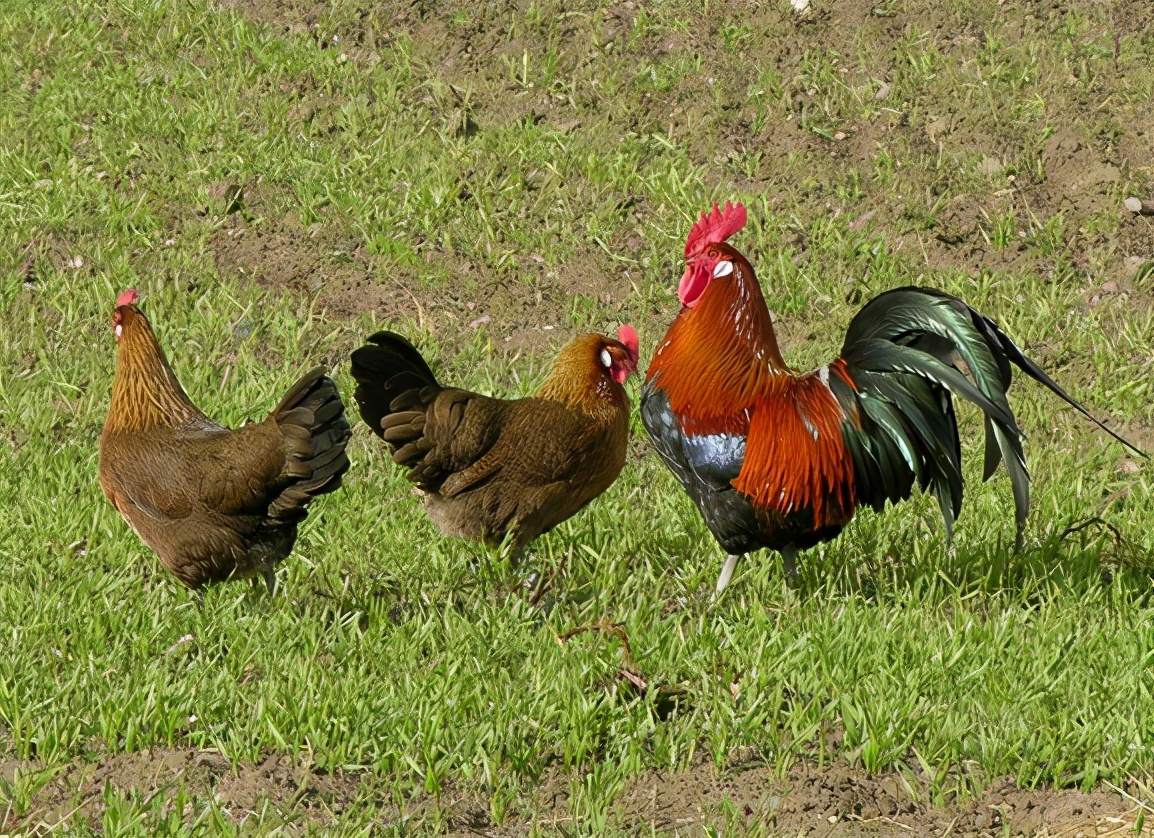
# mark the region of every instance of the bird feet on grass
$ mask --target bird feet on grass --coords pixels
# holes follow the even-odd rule
[[[270,567],[264,569],[259,576],[255,574],[248,576],[249,581],[252,589],[259,589],[262,580],[270,598],[274,597],[277,590],[277,585],[275,569]]]
[[[715,590],[710,602],[716,602],[729,584],[742,554],[732,554],[727,557],[717,581]],[[792,588],[797,582],[799,577],[796,564],[797,548],[788,544],[779,551],[788,583]]]
[[[534,590],[527,602],[532,606],[536,608],[551,586],[555,573],[553,573],[545,573],[533,574],[525,581],[525,588]]]
[[[547,571],[531,574],[523,583],[525,588],[532,591],[527,601],[530,606],[549,610],[548,606],[541,604],[547,599],[546,595],[553,589],[558,577],[563,575],[563,568],[555,566]],[[548,597],[549,601],[556,598]]]

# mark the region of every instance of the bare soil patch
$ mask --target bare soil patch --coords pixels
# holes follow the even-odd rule
[[[1007,778],[994,783],[978,795],[942,805],[930,805],[928,785],[914,775],[884,774],[876,776],[839,762],[824,769],[799,764],[782,776],[765,765],[741,765],[721,770],[705,762],[683,772],[652,771],[637,779],[619,796],[610,814],[610,823],[624,831],[688,836],[709,834],[706,829],[728,827],[748,832],[768,825],[781,834],[830,837],[857,835],[1048,836],[1134,835],[1139,806],[1115,791],[1022,790]],[[382,827],[406,817],[416,824],[433,817],[452,835],[522,836],[534,829],[562,835],[581,824],[569,811],[569,778],[556,772],[511,806],[508,819],[494,825],[485,795],[474,790],[447,787],[438,798],[422,797],[401,808],[380,791],[371,774],[330,774],[284,755],[271,755],[258,764],[242,764],[236,769],[217,752],[175,748],[156,748],[67,766],[39,790],[27,815],[0,820],[0,828],[37,834],[58,825],[100,827],[107,787],[148,800],[173,801],[179,789],[204,804],[210,798],[236,824],[273,810],[281,821],[298,826],[334,827],[344,813],[361,803],[372,806]],[[0,762],[0,779],[11,783],[17,769],[24,773],[39,770],[36,764],[10,759]]]
[[[403,37],[433,86],[470,91],[468,108],[445,116],[469,136],[529,121],[613,143],[623,133],[659,130],[687,149],[708,182],[767,194],[794,190],[790,211],[807,220],[850,213],[889,244],[936,269],[1030,271],[1083,285],[1088,295],[1102,282],[1125,282],[1134,262],[1154,259],[1154,221],[1123,210],[1121,188],[1150,180],[1154,140],[1144,108],[1109,103],[1111,89],[1125,85],[1127,54],[1092,65],[1068,59],[1070,77],[1048,74],[1022,95],[1042,97],[1042,112],[1005,117],[992,102],[957,100],[957,89],[979,85],[929,72],[925,86],[901,100],[885,91],[904,72],[903,57],[924,52],[967,70],[1022,58],[1024,44],[1056,36],[1068,4],[1041,2],[1010,4],[968,19],[951,4],[865,0],[814,3],[805,15],[794,14],[786,3],[685,8],[676,27],[653,27],[640,3],[548,5],[521,0],[495,7],[463,2],[317,5],[306,0],[222,0],[228,6],[278,32],[309,35],[322,48],[377,55]],[[602,301],[591,320],[604,324],[627,317],[659,334],[671,312],[639,310],[618,267],[592,243],[564,266],[537,266],[531,254],[520,255],[521,278],[433,250],[423,256],[448,282],[428,283],[417,268],[410,275],[382,274],[336,220],[323,231],[294,229],[291,219],[271,219],[262,230],[225,230],[214,242],[218,267],[226,275],[254,275],[267,286],[311,290],[337,316],[376,310],[381,317],[412,316],[431,330],[465,334],[476,329],[516,349],[547,355],[557,345],[547,327],[576,322],[573,299]],[[814,62],[839,57],[842,82],[874,94],[882,106],[867,120],[816,113],[821,96],[809,88]],[[1079,0],[1076,10],[1087,18],[1087,46],[1109,27],[1121,37],[1148,37],[1153,17],[1149,4]],[[797,118],[754,121],[750,103],[759,67],[773,70],[782,81]],[[570,98],[516,86],[511,69],[525,56],[555,55],[556,73],[573,87]],[[1030,245],[1029,236],[1056,217],[1080,247],[1061,256]],[[876,182],[875,162],[883,152],[899,162],[904,183],[900,201]],[[638,67],[664,68],[677,56],[690,67],[662,87],[637,83]],[[856,176],[862,195],[852,202],[830,190],[830,183]],[[1072,85],[1072,77],[1091,72],[1101,99],[1091,102]],[[995,245],[999,218],[1018,217],[1009,242]],[[813,186],[798,196],[795,187],[799,171],[811,174]],[[606,97],[598,93],[598,79],[622,79]],[[1117,230],[1091,222],[1103,213],[1119,218]],[[608,114],[603,125],[581,117],[593,107]],[[654,209],[641,205],[632,214],[640,228]],[[973,173],[992,181],[976,190]],[[757,164],[739,171],[738,161],[754,158]]]
[[[231,763],[217,752],[174,748],[155,748],[144,751],[118,754],[97,762],[78,761],[64,768],[36,794],[33,810],[23,818],[0,821],[0,828],[30,830],[48,829],[61,822],[73,825],[83,823],[98,829],[105,809],[104,791],[107,787],[148,800],[173,800],[180,789],[199,797],[211,796],[238,824],[265,805],[273,807],[285,820],[310,822],[322,826],[335,824],[340,813],[354,800],[362,782],[356,777],[318,772],[283,755],[270,755],[260,764],[244,764],[234,771]],[[26,773],[39,769],[34,763],[0,762],[0,777],[11,781],[17,768]]]
[[[530,255],[520,259],[515,272],[494,273],[460,261],[451,266],[453,281],[428,282],[419,268],[408,271],[385,270],[358,240],[342,234],[335,225],[317,224],[304,229],[292,218],[252,221],[235,212],[211,237],[211,250],[218,274],[254,282],[274,293],[286,289],[314,298],[330,315],[352,320],[370,311],[378,321],[414,321],[418,326],[446,338],[466,337],[479,330],[510,350],[548,354],[567,338],[573,325],[610,331],[627,319],[626,302],[632,288],[618,279],[619,272],[601,252],[589,250],[558,266],[547,266]],[[446,347],[451,351],[455,341],[447,340]]]
[[[1019,790],[1009,779],[997,782],[975,798],[942,806],[927,805],[928,790],[920,781],[891,773],[877,776],[838,763],[823,771],[811,766],[797,766],[782,779],[769,767],[748,767],[722,772],[707,764],[681,774],[654,773],[637,781],[617,802],[622,825],[639,827],[652,823],[677,834],[699,834],[703,827],[723,820],[724,809],[737,813],[736,822],[750,829],[757,824],[771,824],[783,834],[818,836],[883,835],[1073,835],[1080,832],[1086,835],[1123,834],[1124,828],[1133,828],[1137,808],[1114,792],[1034,791]]]

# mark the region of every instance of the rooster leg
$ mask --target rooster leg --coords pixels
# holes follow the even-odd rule
[[[729,583],[739,560],[742,554],[728,555],[717,581],[715,593],[715,599],[722,593]]]
[[[263,576],[270,596],[275,596],[276,588],[276,579],[275,570],[270,567],[265,569]]]
[[[796,557],[798,553],[798,549],[793,545],[788,545],[780,549],[783,563],[783,567],[787,576],[792,580],[797,578],[798,574],[796,563]]]

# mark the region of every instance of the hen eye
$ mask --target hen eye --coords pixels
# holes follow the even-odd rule
[[[612,367],[612,358],[607,349],[603,348],[600,353],[600,359],[603,366],[608,369]]]
[[[733,263],[728,260],[724,260],[718,262],[714,269],[713,274],[714,278],[719,278],[730,275],[733,270]]]

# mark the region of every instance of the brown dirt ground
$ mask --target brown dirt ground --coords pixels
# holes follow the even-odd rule
[[[418,326],[447,334],[466,334],[481,329],[513,351],[526,349],[546,355],[562,343],[567,311],[575,294],[593,298],[604,308],[609,321],[622,306],[632,287],[613,280],[604,254],[589,250],[559,266],[548,268],[527,258],[519,274],[534,277],[532,282],[477,276],[481,271],[464,262],[449,267],[460,283],[427,283],[414,276],[395,276],[379,270],[360,242],[320,223],[304,230],[293,217],[251,225],[239,214],[233,214],[215,235],[211,244],[215,265],[220,275],[246,278],[272,290],[286,288],[316,297],[331,316],[350,319],[370,310],[381,320],[415,320]]]
[[[641,4],[626,3],[577,3],[560,37],[575,48],[561,51],[558,73],[584,78],[593,60],[576,45],[614,42],[619,49],[597,56],[598,62],[635,61],[685,49],[702,58],[713,82],[711,91],[699,73],[658,94],[626,90],[628,124],[614,131],[664,129],[689,151],[708,183],[732,183],[769,194],[797,177],[785,167],[792,155],[817,172],[857,172],[867,196],[860,222],[884,236],[895,250],[921,254],[931,268],[955,267],[973,275],[986,270],[1027,270],[1052,276],[1056,264],[1017,241],[999,250],[988,245],[994,216],[1012,209],[1043,222],[1059,214],[1085,245],[1072,258],[1084,281],[1087,304],[1125,312],[1154,306],[1154,288],[1133,288],[1135,270],[1154,256],[1154,219],[1131,215],[1121,208],[1117,187],[1136,178],[1150,180],[1154,140],[1146,114],[1132,108],[1111,110],[1106,128],[1093,112],[1102,105],[1082,101],[1058,86],[1045,89],[1048,121],[1057,129],[1038,150],[1023,147],[1026,138],[960,102],[934,100],[937,91],[927,91],[914,120],[899,102],[869,122],[844,126],[841,140],[825,139],[792,120],[771,119],[755,137],[739,100],[718,102],[712,91],[731,91],[739,98],[755,80],[744,51],[788,80],[797,76],[806,56],[799,45],[843,55],[853,74],[863,32],[874,42],[894,44],[919,31],[945,55],[970,60],[987,37],[978,25],[958,26],[950,6],[925,0],[898,5],[862,0],[814,3],[811,15],[793,15],[783,3],[749,4],[737,15],[724,4],[712,4],[678,32],[637,30]],[[628,310],[628,284],[603,280],[617,274],[609,257],[593,248],[555,270],[522,259],[522,268],[540,271],[530,282],[510,286],[505,276],[433,251],[425,256],[468,290],[426,285],[418,276],[383,274],[357,243],[319,225],[305,232],[287,218],[250,230],[222,229],[213,244],[218,268],[223,275],[253,275],[265,284],[311,291],[336,315],[375,311],[385,318],[414,317],[430,330],[463,333],[480,328],[498,342],[546,355],[559,343],[546,327],[561,322],[572,295],[580,293],[605,303],[605,319],[626,314],[638,325],[659,332],[669,313]],[[305,0],[219,0],[278,32],[311,35],[323,49],[338,37],[343,51],[371,53],[406,34],[422,63],[437,80],[473,90],[470,124],[478,131],[531,117],[566,131],[579,124],[570,105],[544,93],[511,96],[505,58],[544,51],[549,33],[542,27],[507,25],[524,17],[530,0],[487,6],[456,0],[440,3],[393,0],[372,4],[319,4]],[[1017,177],[991,197],[968,194],[947,166],[935,171],[923,162],[934,157],[962,160],[977,154],[990,171],[1017,170]],[[925,172],[922,183],[907,169],[909,200],[904,208],[870,184],[876,154],[881,146]],[[1108,7],[1110,23],[1122,35],[1148,33],[1154,25],[1154,8],[1149,3],[1078,0],[1074,4],[1090,17]],[[1006,5],[1004,39],[1035,37],[1067,5],[1051,0]],[[841,213],[840,201],[818,187],[797,209],[808,218]],[[728,160],[752,148],[766,151],[752,179],[736,176]],[[741,22],[752,33],[739,50],[727,49],[717,35],[722,26]],[[1101,212],[1118,212],[1121,229],[1096,236],[1084,226]],[[702,132],[693,128],[717,110],[734,115]],[[641,202],[629,210],[640,226],[650,210]],[[806,91],[794,91],[800,109]],[[909,219],[910,207],[925,218]],[[925,192],[923,207],[912,196]],[[325,256],[339,250],[339,262]]]
[[[953,805],[927,806],[923,788],[909,789],[900,775],[875,776],[839,763],[823,771],[798,765],[783,777],[763,767],[740,767],[722,772],[703,764],[681,773],[654,772],[637,780],[618,799],[612,819],[626,831],[650,824],[671,834],[701,834],[706,823],[723,823],[722,806],[729,801],[745,825],[771,821],[781,833],[816,835],[1134,835],[1137,807],[1115,791],[1024,791],[1006,780]],[[268,217],[255,226],[239,211],[214,235],[211,245],[219,274],[317,296],[333,315],[350,318],[370,309],[384,318],[413,317],[424,325],[465,333],[478,328],[513,347],[546,353],[559,342],[546,326],[561,324],[571,297],[579,293],[605,304],[608,316],[625,307],[628,285],[603,279],[615,275],[608,257],[593,248],[550,270],[524,259],[539,281],[511,286],[500,276],[468,263],[438,266],[463,282],[427,285],[417,276],[384,276],[349,231],[323,222],[304,229],[296,219]],[[448,83],[466,82],[476,91],[473,118],[480,130],[528,115],[562,126],[573,118],[548,96],[516,98],[504,95],[507,82],[498,54],[520,55],[527,43],[506,38],[490,18],[522,10],[529,0],[513,0],[500,12],[460,0],[438,3],[387,0],[340,19],[312,0],[225,0],[225,4],[281,32],[313,33],[321,44],[339,32],[347,50],[372,50],[388,42],[395,31],[407,31],[425,61]],[[75,808],[94,824],[99,823],[104,785],[168,795],[178,784],[200,795],[212,795],[239,820],[265,801],[286,815],[324,826],[367,791],[363,777],[321,774],[282,755],[236,769],[215,753],[158,748],[68,767],[38,793],[31,815],[0,829],[31,829],[57,821]],[[821,166],[870,172],[880,140],[908,155],[981,153],[996,167],[1015,153],[1005,139],[957,105],[944,104],[939,117],[924,124],[894,117],[848,127],[841,142],[827,140],[776,119],[757,137],[742,134],[750,127],[735,120],[729,145],[770,148],[756,177],[758,188],[771,192],[790,153]],[[1115,185],[1127,172],[1150,169],[1151,141],[1147,114],[1120,114],[1116,140],[1104,144],[1075,117],[1046,140],[1040,154],[1044,176],[1022,176],[1004,200],[1021,202],[1040,220],[1062,213],[1073,231],[1116,199]],[[803,60],[797,44],[805,42],[853,57],[855,32],[879,28],[895,42],[914,26],[938,39],[944,50],[964,49],[981,31],[944,32],[947,4],[912,3],[913,11],[879,20],[874,0],[841,0],[823,5],[806,20],[782,12],[780,4],[748,5],[741,13],[756,35],[758,54],[788,80]],[[976,272],[986,269],[1027,268],[1043,272],[1053,267],[1016,247],[994,250],[986,244],[991,204],[959,194],[926,231],[915,229],[881,197],[862,218],[897,248],[924,252],[927,265]],[[1130,294],[1154,305],[1154,289],[1128,286],[1139,264],[1154,257],[1154,230],[1148,218],[1124,217],[1118,235],[1088,244],[1104,253],[1105,274],[1086,284],[1087,306],[1117,299],[1121,310]],[[713,145],[695,138],[688,126],[697,121],[702,79],[686,79],[680,88],[634,103],[636,127],[659,123],[688,145],[710,182],[734,181]],[[443,795],[450,833],[516,835],[528,833],[530,823],[569,825],[564,779],[554,779],[532,793],[533,809],[496,828],[489,824],[486,805],[476,797]],[[748,66],[721,52],[712,37],[727,9],[711,3],[711,11],[683,32],[644,34],[639,49],[652,55],[689,47],[705,56],[719,87],[744,92],[750,82]],[[573,21],[573,27],[601,26],[600,36],[624,40],[638,22],[636,5],[626,1]],[[1112,5],[1113,24],[1123,33],[1154,30],[1154,3],[1120,2]],[[1019,16],[1023,34],[1063,4],[1047,0],[1007,5],[1006,14]],[[450,17],[462,8],[471,12],[471,26],[449,26]],[[817,214],[830,212],[829,196],[817,194],[809,207]],[[0,761],[0,779],[10,779],[18,763]],[[244,196],[250,208],[260,201],[259,193]],[[639,223],[648,210],[634,207]]]
[[[609,822],[625,832],[689,835],[706,834],[706,827],[728,827],[744,832],[770,827],[778,834],[837,837],[854,835],[1075,836],[1136,835],[1137,804],[1115,791],[1025,791],[1004,778],[972,797],[943,805],[927,805],[928,790],[920,780],[891,773],[874,776],[839,763],[822,770],[801,764],[782,776],[764,765],[740,765],[721,770],[706,762],[682,772],[655,771],[637,779],[617,798]],[[260,764],[242,764],[236,769],[215,751],[157,748],[146,751],[115,755],[99,762],[77,762],[61,771],[35,795],[31,812],[21,818],[0,818],[0,829],[38,835],[64,819],[71,828],[85,823],[98,829],[103,813],[106,786],[147,799],[172,799],[179,788],[203,802],[212,798],[237,824],[270,810],[293,827],[335,825],[343,813],[357,806],[372,806],[377,824],[385,826],[407,815],[417,825],[441,806],[435,819],[449,835],[522,836],[533,830],[562,834],[578,825],[567,808],[569,783],[563,775],[548,776],[500,826],[491,823],[487,801],[475,793],[444,789],[438,802],[423,797],[401,810],[375,789],[369,775],[329,774],[282,755],[270,755]],[[15,770],[34,771],[36,764],[0,760],[0,779],[11,783]]]

